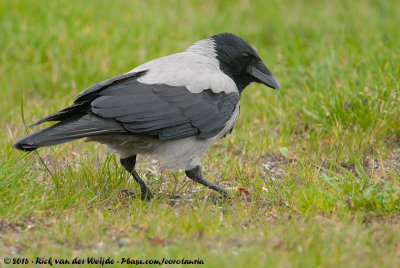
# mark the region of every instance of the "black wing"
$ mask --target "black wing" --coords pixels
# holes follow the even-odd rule
[[[64,109],[57,113],[40,120],[37,124],[47,121],[62,121],[78,114],[94,116],[119,122],[126,131],[126,134],[136,134],[154,137],[163,140],[180,138],[197,135],[201,138],[210,138],[216,135],[224,128],[226,123],[231,117],[239,100],[239,93],[215,93],[210,90],[205,90],[200,93],[192,93],[185,87],[178,87],[161,84],[146,84],[138,82],[137,78],[145,73],[128,74],[107,80],[91,87],[83,91],[73,105]]]

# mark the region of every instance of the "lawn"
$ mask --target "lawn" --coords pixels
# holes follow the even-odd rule
[[[133,260],[198,260],[204,261],[204,267],[395,267],[400,265],[400,30],[400,1],[246,1],[14,1],[0,1],[0,122],[3,134],[0,140],[0,264],[6,258],[28,258],[31,266],[37,257],[69,260],[105,257],[119,261],[123,258]],[[237,196],[227,200],[211,201],[212,192],[189,181],[182,171],[158,171],[145,157],[139,158],[139,172],[158,197],[148,203],[124,196],[120,190],[129,189],[139,193],[139,187],[119,164],[119,159],[101,145],[82,141],[41,149],[28,155],[10,148],[15,140],[26,134],[23,122],[27,125],[72,103],[75,95],[90,85],[125,72],[146,61],[181,51],[194,42],[219,32],[234,32],[254,46],[279,82],[281,90],[277,92],[261,85],[251,84],[242,95],[240,116],[233,133],[208,150],[202,160],[204,174],[211,180],[232,190]],[[241,197],[248,190],[251,194],[251,202]],[[169,199],[171,194],[180,195],[181,199]]]

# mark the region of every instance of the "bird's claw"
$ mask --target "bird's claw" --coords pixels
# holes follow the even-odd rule
[[[145,192],[141,192],[141,194],[140,195],[131,191],[125,189],[125,190],[120,191],[129,197],[136,198],[141,197],[139,198],[143,201],[147,201],[151,200],[154,196],[153,195],[150,191]]]

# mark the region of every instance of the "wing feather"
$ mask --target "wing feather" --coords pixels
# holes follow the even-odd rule
[[[208,88],[199,93],[193,93],[184,86],[172,86],[164,84],[147,84],[139,82],[138,78],[146,74],[146,71],[135,73],[131,73],[111,78],[90,87],[80,93],[74,104],[52,115],[47,116],[36,123],[37,124],[48,121],[69,122],[70,118],[79,118],[88,115],[92,118],[96,117],[104,122],[112,122],[112,130],[102,126],[93,126],[95,131],[83,128],[67,135],[79,137],[101,134],[114,133],[117,125],[121,127],[119,133],[134,134],[146,135],[164,140],[180,138],[196,135],[201,138],[210,138],[218,134],[232,116],[239,100],[239,94],[235,92],[227,93],[223,92],[215,93]],[[59,131],[55,136],[64,134]]]
[[[204,90],[199,93],[192,93],[185,87],[178,87],[161,84],[153,84],[149,85],[131,80],[129,84],[123,83],[118,90],[118,84],[113,85],[112,89],[108,88],[103,91],[99,92],[100,96],[92,101],[91,106],[91,111],[100,117],[109,119],[112,118],[121,123],[128,132],[134,134],[157,136],[161,139],[173,139],[196,135],[202,138],[210,138],[216,135],[224,128],[226,123],[231,117],[239,100],[239,94],[235,93],[215,93],[210,90]]]

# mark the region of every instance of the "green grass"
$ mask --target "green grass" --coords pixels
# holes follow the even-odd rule
[[[235,266],[308,267],[397,267],[400,263],[400,110],[399,1],[248,1],[0,1],[0,120],[2,128],[0,174],[0,264],[5,256],[22,257],[84,258],[92,256],[139,259],[202,259],[207,267]],[[252,194],[252,202],[246,202],[238,197],[215,204],[206,199],[210,192],[190,182],[182,172],[156,172],[144,158],[139,164],[139,173],[148,181],[152,191],[166,194],[180,194],[184,197],[175,204],[163,195],[150,202],[124,198],[119,192],[124,189],[140,190],[120,165],[117,157],[108,153],[101,145],[79,142],[38,150],[46,166],[34,152],[26,156],[10,147],[15,140],[25,134],[21,111],[22,100],[26,124],[31,123],[70,104],[78,92],[95,83],[125,72],[148,60],[181,51],[197,40],[225,31],[234,32],[256,47],[264,61],[280,83],[281,90],[277,92],[256,84],[247,87],[242,96],[240,118],[232,134],[207,151],[202,161],[204,174],[212,180],[235,189],[245,186]]]

